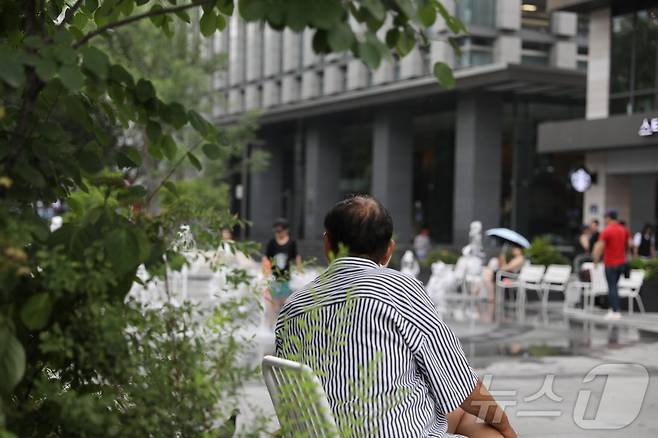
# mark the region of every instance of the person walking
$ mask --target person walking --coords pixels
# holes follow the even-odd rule
[[[594,247],[593,254],[593,258],[596,263],[600,262],[602,257],[605,268],[605,274],[608,286],[608,297],[610,308],[605,318],[615,320],[622,318],[619,312],[618,281],[625,271],[626,267],[626,255],[630,238],[630,234],[627,228],[618,222],[618,214],[616,210],[609,210],[604,217],[606,225],[597,242]]]
[[[355,196],[337,203],[325,216],[323,244],[327,258],[340,254],[316,280],[293,294],[281,310],[275,331],[277,356],[306,364],[314,371],[320,380],[339,428],[350,430],[355,437],[444,437],[448,433],[459,433],[473,438],[496,437],[512,438],[516,435],[503,409],[499,406],[469,365],[457,337],[440,318],[422,283],[410,276],[386,267],[394,251],[393,222],[387,209],[376,199],[368,196]]]
[[[265,253],[262,259],[262,264],[263,274],[269,281],[269,287],[270,299],[267,303],[267,312],[269,327],[273,327],[278,313],[284,303],[291,293],[290,286],[290,274],[292,261],[295,261],[298,269],[302,271],[302,260],[297,248],[297,243],[289,236],[289,224],[287,220],[283,218],[278,218],[273,225],[273,229],[274,237],[267,243]]]

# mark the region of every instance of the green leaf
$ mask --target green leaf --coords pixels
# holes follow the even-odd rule
[[[78,91],[84,83],[84,76],[78,66],[65,65],[60,68],[59,73],[60,80],[62,81],[63,85],[71,91]]]
[[[108,257],[113,267],[118,275],[126,274],[132,269],[137,267],[139,260],[139,248],[137,240],[131,232],[125,228],[117,228],[108,235],[105,240],[105,249]]]
[[[119,150],[119,154],[123,156],[125,159],[120,165],[120,167],[136,167],[140,166],[142,162],[142,158],[140,152],[135,148],[131,146],[124,146]]]
[[[385,39],[387,46],[391,49],[396,47],[400,34],[399,30],[396,28],[391,28],[386,34]]]
[[[216,17],[216,29],[221,32],[222,31],[226,28],[227,23],[225,17],[220,14],[219,13]]]
[[[109,72],[109,76],[112,80],[123,84],[128,87],[134,87],[134,80],[131,74],[121,65],[115,64],[110,67]]]
[[[25,352],[22,345],[10,331],[7,327],[0,327],[0,393],[9,394],[21,380],[25,371],[26,359]]]
[[[431,27],[435,22],[437,17],[437,13],[433,2],[429,1],[425,5],[420,8],[418,12],[418,18],[421,24],[425,27]]]
[[[182,10],[184,11],[176,11],[175,14],[183,21],[187,23],[191,23],[191,19],[189,15],[186,11]]]
[[[92,174],[100,172],[104,166],[104,161],[101,156],[102,152],[97,144],[92,142],[87,145],[75,155],[76,159],[79,163],[81,168],[86,172]]]
[[[199,171],[203,170],[202,169],[202,166],[200,161],[198,159],[193,153],[189,152],[188,151],[187,156],[192,165]]]
[[[128,187],[123,190],[118,194],[117,199],[124,203],[131,203],[141,199],[145,198],[148,193],[145,187],[138,185],[135,185]]]
[[[82,10],[89,14],[93,13],[97,9],[99,5],[98,0],[85,0],[83,6],[82,5]]]
[[[107,78],[109,66],[109,59],[105,53],[92,46],[87,46],[82,49],[83,59],[83,67],[90,71],[100,78],[103,79]]]
[[[413,29],[409,28],[406,28],[405,31],[400,34],[396,45],[396,49],[399,55],[402,57],[406,56],[415,47],[416,43],[415,35]]]
[[[442,62],[435,63],[433,68],[433,72],[442,86],[446,88],[453,88],[455,85],[455,81],[452,70],[448,65]]]
[[[232,16],[234,11],[234,1],[232,0],[219,0],[216,2],[218,5],[219,11],[223,14],[227,16]]]
[[[267,9],[267,4],[265,0],[240,0],[238,4],[240,16],[247,21],[256,21],[262,19],[266,15]]]
[[[288,0],[285,17],[286,23],[289,28],[294,31],[297,32],[303,31],[307,24],[308,14],[308,5],[302,0]]]
[[[386,10],[381,0],[363,0],[362,2],[365,8],[369,11],[372,16],[378,20],[383,21],[386,15]]]
[[[149,120],[146,126],[146,132],[148,139],[152,142],[159,142],[162,135],[162,129],[161,125],[157,122]]]
[[[19,54],[16,50],[6,46],[0,45],[0,70],[0,80],[4,81],[11,86],[18,89],[24,82],[24,72],[22,62],[21,64]]]
[[[160,160],[164,158],[163,152],[162,150],[159,142],[149,142],[147,149],[148,152],[150,156],[157,160]]]
[[[342,19],[344,11],[343,7],[337,0],[323,0],[318,2],[314,2],[312,7],[306,9],[307,12],[310,18],[310,22],[314,27],[327,30],[332,28]]]
[[[166,14],[163,14],[159,15],[155,15],[150,17],[151,22],[157,27],[162,27],[166,22]],[[163,7],[159,4],[155,4],[150,8],[150,12],[155,12],[163,10]]]
[[[179,196],[178,191],[176,185],[173,181],[165,181],[163,184],[164,187],[170,192],[177,197]]]
[[[202,146],[203,153],[207,156],[205,157],[209,158],[211,160],[215,160],[221,158],[222,154],[222,152],[219,146],[215,144],[211,143],[207,143]]]
[[[169,160],[175,160],[177,151],[177,146],[174,140],[171,135],[167,135],[163,137],[160,145],[165,157]]]
[[[20,316],[22,321],[29,330],[39,330],[45,327],[48,323],[52,311],[53,303],[48,293],[42,292],[30,297],[21,309]]]
[[[51,80],[55,76],[57,67],[54,61],[50,59],[46,59],[40,58],[35,63],[35,71],[36,73],[42,81],[47,82]]]
[[[328,35],[326,31],[322,29],[317,29],[313,35],[312,44],[313,49],[315,53],[320,54],[326,54],[331,53],[331,49],[328,43]]]
[[[197,132],[203,136],[207,135],[209,130],[208,123],[200,114],[193,110],[188,111],[188,118],[192,126]]]
[[[174,102],[167,105],[163,105],[160,109],[160,115],[163,120],[168,124],[172,126],[177,129],[182,128],[188,121],[187,113],[184,107],[180,103]]]
[[[370,69],[374,70],[378,68],[380,64],[381,60],[380,52],[376,46],[369,42],[365,42],[360,44],[359,45],[359,57]]]
[[[212,10],[208,12],[204,13],[200,20],[200,29],[202,34],[207,37],[213,35],[217,28],[217,20],[216,16]]]
[[[396,3],[399,8],[404,14],[405,15],[410,18],[415,18],[416,16],[416,9],[414,3],[410,0],[395,0]]]
[[[328,42],[331,49],[335,52],[340,52],[344,51],[349,50],[353,43],[355,39],[351,29],[349,25],[344,22],[340,22],[330,29],[328,36]]]
[[[155,94],[155,89],[153,85],[150,81],[143,79],[139,79],[136,86],[136,93],[137,97],[140,102],[146,102],[155,97],[156,93]]]
[[[66,45],[55,45],[52,50],[55,57],[59,62],[65,65],[75,65],[77,62],[77,54],[70,46]]]
[[[26,182],[31,184],[35,187],[40,188],[44,187],[46,185],[46,181],[44,177],[40,171],[34,167],[22,161],[20,161],[15,167],[16,173]]]

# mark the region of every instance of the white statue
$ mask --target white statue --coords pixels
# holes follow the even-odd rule
[[[441,314],[446,313],[446,295],[454,291],[456,283],[455,276],[452,270],[449,266],[442,262],[437,262],[432,265],[432,273],[426,287],[427,292]]]
[[[418,263],[412,251],[408,249],[404,254],[401,260],[401,264],[400,271],[403,273],[413,276],[414,278],[417,277],[420,272],[420,268]]]

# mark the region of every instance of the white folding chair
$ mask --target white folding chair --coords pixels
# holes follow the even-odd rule
[[[326,395],[320,381],[310,368],[306,365],[272,356],[265,356],[262,362],[262,372],[284,436],[302,436],[312,438],[339,437],[338,429],[330,408]]]
[[[526,295],[526,290],[536,290],[541,297],[542,286],[541,282],[546,268],[542,265],[532,265],[528,264],[523,267],[519,274],[515,274],[501,271],[497,273],[496,280],[497,295],[503,294],[505,290],[513,288],[517,290],[516,297],[516,307],[518,311],[525,309]]]
[[[550,291],[563,293],[566,299],[566,293],[567,287],[572,270],[571,266],[567,265],[559,265],[553,264],[548,266],[542,280],[542,305],[547,308],[549,296]]]
[[[639,294],[645,275],[645,271],[642,269],[633,269],[630,273],[630,278],[621,277],[619,281],[618,286],[619,298],[628,298],[628,304],[629,314],[634,312],[633,300],[637,301],[640,310],[643,314],[645,311],[642,299]]]

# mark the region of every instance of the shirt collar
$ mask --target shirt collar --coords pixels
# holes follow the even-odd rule
[[[329,269],[331,271],[339,271],[349,269],[349,270],[356,269],[361,269],[363,270],[368,269],[379,268],[380,266],[372,260],[360,257],[348,256],[340,257],[336,259],[330,264]]]

